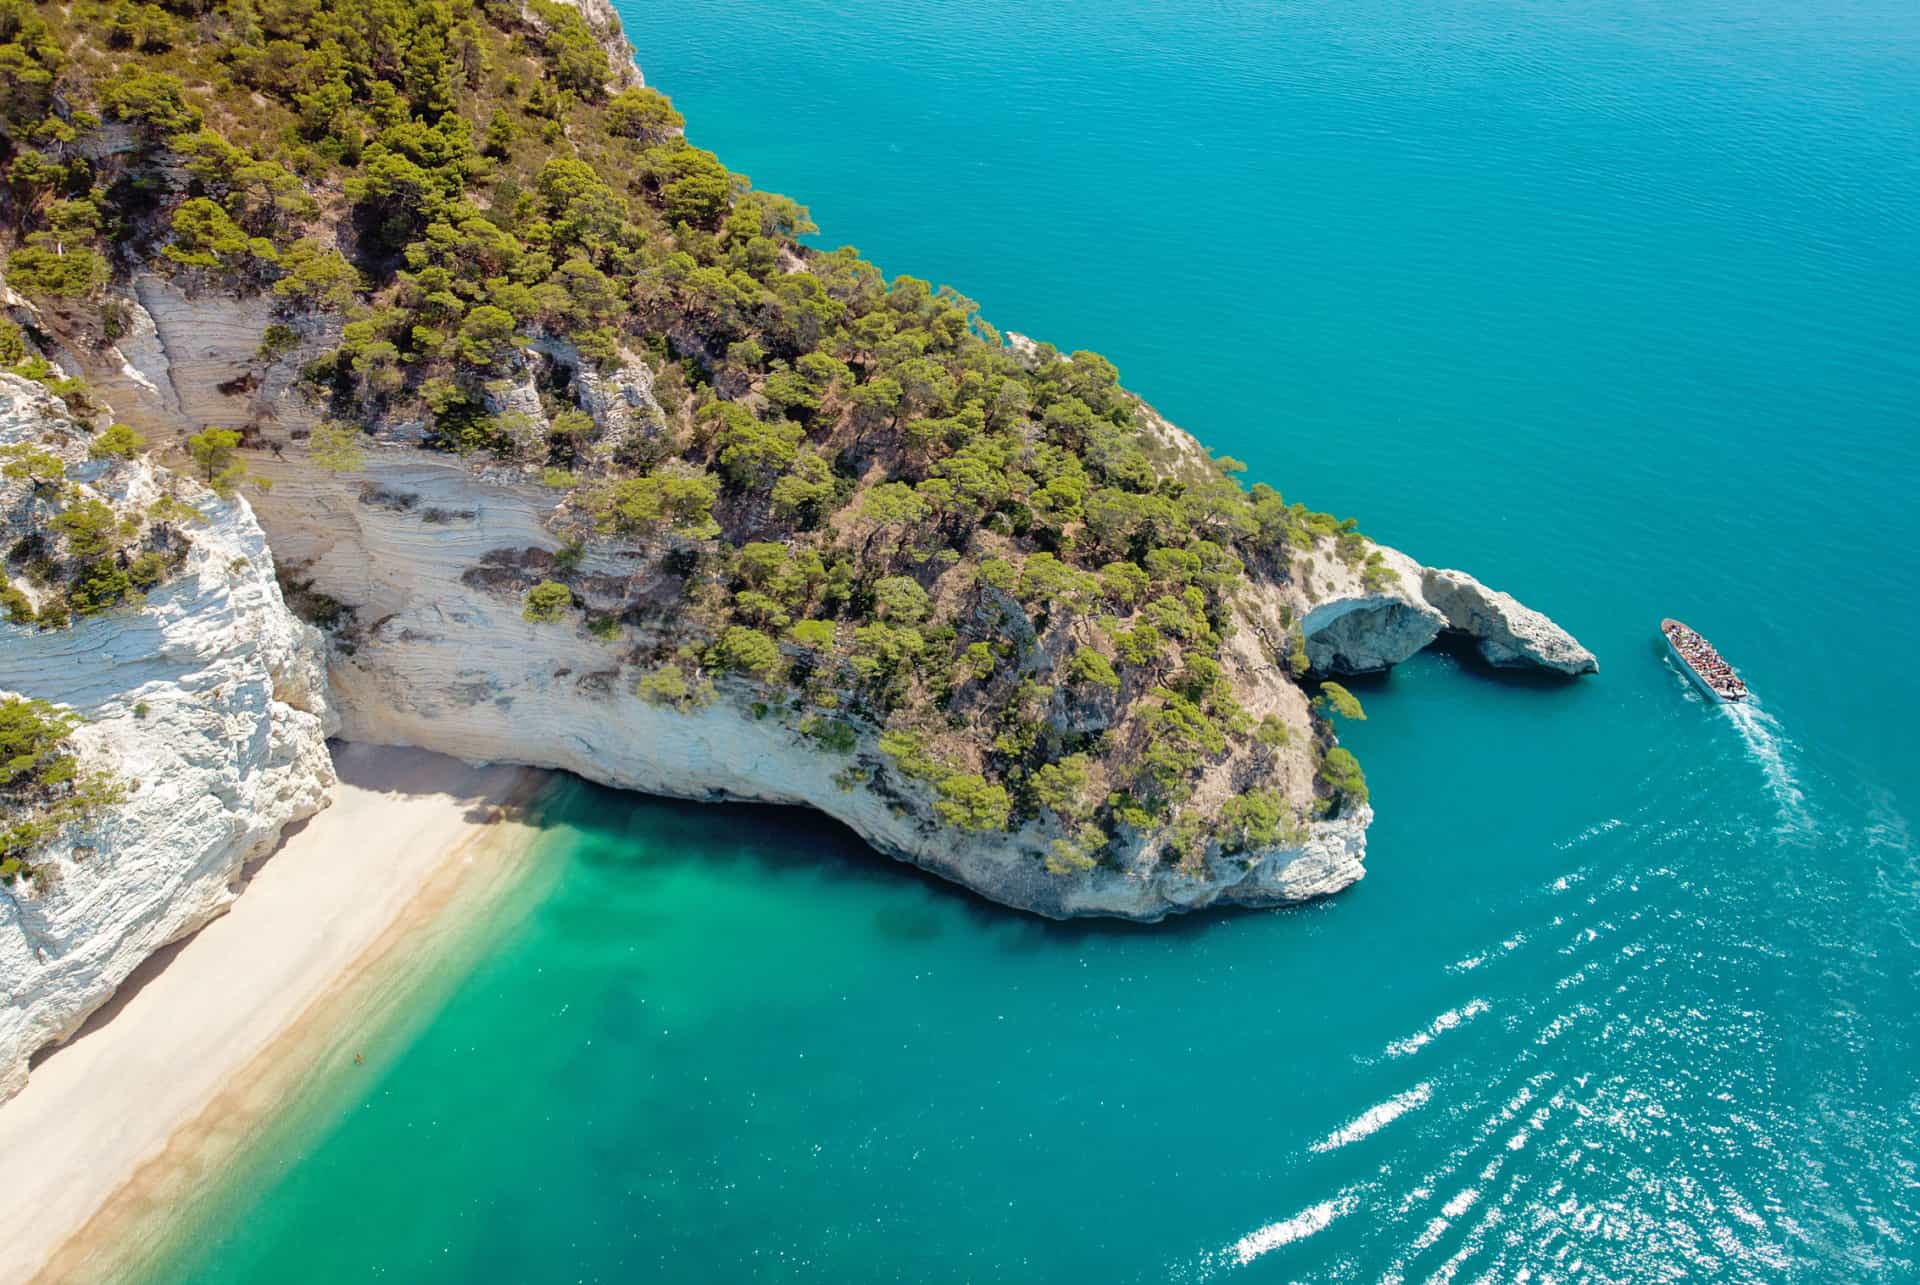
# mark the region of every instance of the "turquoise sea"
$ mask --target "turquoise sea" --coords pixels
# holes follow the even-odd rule
[[[1042,4],[981,0],[620,0],[645,71],[731,166],[810,204],[828,242],[963,289],[1001,326],[1112,356],[1130,386],[1260,478],[1434,564],[1465,567],[1557,617],[1602,657],[1600,676],[1571,686],[1499,681],[1436,654],[1359,689],[1371,718],[1342,732],[1367,769],[1378,809],[1366,881],[1327,904],[1134,928],[1030,921],[867,854],[845,832],[800,812],[663,803],[569,783],[551,801],[538,878],[469,974],[360,1071],[351,1096],[250,1168],[157,1280],[217,1282],[1532,1280],[1899,1281],[1920,1278],[1920,749],[1920,690],[1909,655],[1920,621],[1920,10],[1911,0],[1143,0]],[[1656,649],[1662,614],[1701,627],[1743,671],[1760,699],[1745,713],[1703,705]]]

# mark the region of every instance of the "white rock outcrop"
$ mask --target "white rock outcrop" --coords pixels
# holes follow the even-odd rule
[[[1545,615],[1459,571],[1426,568],[1395,549],[1370,544],[1392,576],[1369,585],[1362,570],[1335,562],[1310,569],[1314,603],[1301,622],[1308,659],[1315,673],[1329,675],[1379,672],[1401,663],[1447,632],[1471,638],[1482,658],[1495,667],[1544,670],[1570,675],[1598,672],[1595,656]]]
[[[1306,569],[1306,589],[1313,604],[1299,622],[1312,671],[1322,675],[1379,672],[1405,660],[1435,641],[1446,619],[1417,594],[1424,568],[1396,550],[1380,548],[1386,567],[1394,574],[1391,583],[1368,586],[1359,572],[1336,560],[1324,559]]]
[[[607,54],[612,88],[619,89],[643,84],[641,73],[634,60],[632,47],[623,34],[622,23],[612,0],[561,0],[580,10],[597,39]]]
[[[50,872],[45,886],[0,883],[0,1100],[19,1090],[33,1052],[70,1036],[145,958],[221,914],[238,894],[246,864],[270,852],[284,827],[324,807],[335,779],[325,744],[329,721],[322,639],[286,609],[262,531],[244,500],[225,501],[193,487],[207,522],[194,528],[184,567],[149,593],[145,603],[51,629],[0,622],[0,690],[73,708],[88,721],[75,735],[84,768],[109,771],[130,784],[125,800],[68,829],[35,862]],[[58,404],[25,380],[0,374],[0,442],[55,442],[75,431]],[[161,472],[145,458],[125,463],[86,462],[83,448],[66,450],[70,476],[110,499],[139,505],[159,494]],[[9,515],[19,512],[21,483],[0,492]]]
[[[1595,655],[1543,614],[1525,606],[1508,594],[1491,589],[1463,571],[1426,569],[1420,584],[1424,599],[1445,618],[1447,628],[1473,638],[1480,654],[1492,666],[1506,668],[1541,668],[1569,675],[1598,672]]]

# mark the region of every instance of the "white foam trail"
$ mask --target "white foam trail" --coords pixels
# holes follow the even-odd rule
[[[1894,806],[1892,796],[1883,790],[1876,789],[1869,808],[1869,824],[1865,836],[1870,847],[1887,849],[1909,857],[1913,851],[1911,828],[1905,817]]]
[[[1431,1083],[1424,1082],[1374,1106],[1311,1146],[1310,1150],[1317,1153],[1330,1152],[1372,1135],[1409,1111],[1426,1105],[1431,1099]]]
[[[1290,1218],[1269,1224],[1243,1237],[1227,1250],[1238,1266],[1244,1266],[1272,1250],[1316,1234],[1337,1218],[1351,1212],[1357,1202],[1350,1193],[1311,1206]]]
[[[1805,798],[1789,759],[1792,743],[1781,733],[1777,721],[1750,701],[1721,705],[1743,740],[1750,754],[1762,769],[1780,812],[1783,830],[1804,832],[1814,829],[1814,823],[1805,805]]]
[[[1388,1057],[1403,1057],[1416,1053],[1439,1036],[1488,1011],[1489,1005],[1486,1000],[1476,997],[1464,1006],[1446,1011],[1434,1019],[1427,1028],[1408,1037],[1391,1042],[1386,1047],[1385,1052]]]

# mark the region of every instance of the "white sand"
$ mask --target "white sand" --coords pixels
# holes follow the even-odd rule
[[[314,1042],[292,1037],[318,1020],[329,994],[388,957],[404,956],[406,931],[444,910],[459,887],[510,861],[532,831],[511,819],[545,775],[513,767],[476,768],[427,752],[351,745],[335,747],[342,784],[331,806],[286,836],[229,913],[145,964],[85,1028],[35,1068],[26,1087],[0,1113],[0,1281],[90,1279],[129,1219],[180,1194],[200,1153],[239,1144],[235,1134],[258,1124],[297,1081],[272,1063],[313,1059]]]

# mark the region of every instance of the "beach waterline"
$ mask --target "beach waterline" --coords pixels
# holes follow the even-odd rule
[[[305,1128],[317,1127],[351,1099],[353,1077],[373,1072],[523,899],[540,895],[534,850],[548,774],[518,767],[474,767],[424,751],[334,744],[342,784],[331,806],[290,833],[251,873],[248,888],[230,912],[149,962],[66,1044],[42,1054],[25,1091],[0,1109],[0,1168],[12,1189],[36,1191],[38,1200],[15,1202],[0,1279],[49,1282],[138,1278],[246,1176]]]

